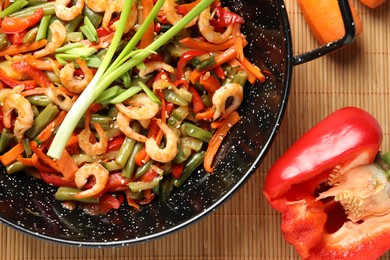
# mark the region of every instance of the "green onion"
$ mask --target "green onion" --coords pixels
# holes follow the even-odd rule
[[[32,16],[37,9],[42,8],[44,12],[44,15],[53,15],[55,14],[54,7],[54,1],[52,2],[46,2],[25,8],[22,9],[10,15],[12,17],[16,18],[20,18]]]
[[[0,12],[0,18],[3,18],[12,14],[20,10],[29,3],[28,1],[24,0],[20,0],[16,1],[7,7],[7,8]]]
[[[100,201],[99,200],[98,198],[90,197],[80,199],[76,198],[76,194],[80,192],[82,190],[78,190],[80,189],[70,187],[62,186],[61,188],[60,186],[55,194],[55,199],[61,201],[77,201],[87,203],[91,203],[96,204]]]
[[[126,90],[122,93],[116,97],[111,100],[110,103],[115,104],[116,104],[120,103],[129,98],[133,96],[142,90],[142,88],[140,87],[132,87]]]
[[[120,87],[116,85],[114,86],[109,88],[104,91],[96,98],[96,102],[99,103],[104,104],[108,104],[110,101],[112,99],[125,91],[125,90]]]
[[[164,2],[163,0],[158,0],[154,6],[150,14],[137,32],[122,51],[114,62],[110,68],[109,65],[122,37],[132,4],[132,0],[125,0],[122,13],[120,17],[118,26],[106,55],[94,77],[87,87],[79,97],[68,113],[58,130],[50,147],[47,154],[54,158],[60,158],[67,142],[70,136],[75,128],[77,123],[88,108],[101,93],[115,80],[141,62],[153,52],[158,49],[169,41],[213,2],[213,0],[204,0],[199,3],[177,23],[155,41],[145,48],[145,51],[140,52],[133,56],[129,60],[123,59],[132,51],[143,35],[141,28],[148,27],[161,8]]]
[[[91,21],[86,15],[84,18],[84,25],[80,27],[80,29],[88,39],[89,41],[93,42],[97,42],[98,38],[98,34],[95,27],[94,26]]]
[[[159,98],[153,93],[145,83],[141,82],[138,83],[144,91],[152,101],[156,103],[161,104],[161,102]]]

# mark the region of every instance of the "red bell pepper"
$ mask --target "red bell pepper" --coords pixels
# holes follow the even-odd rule
[[[16,62],[12,64],[12,67],[17,71],[21,73],[24,73],[28,75],[33,79],[36,84],[42,87],[47,88],[50,86],[50,82],[47,75],[43,72],[42,71],[31,66],[25,61],[20,61],[22,62]]]
[[[0,81],[5,84],[11,88],[22,85],[24,88],[24,90],[34,89],[36,87],[36,83],[35,80],[16,80],[12,78],[9,77],[4,70],[0,69]]]
[[[18,18],[8,17],[4,17],[1,23],[1,30],[3,33],[10,34],[14,34],[22,31],[38,23],[41,19],[44,13],[43,8],[38,8],[32,15],[28,17]]]
[[[264,193],[271,206],[282,214],[282,229],[285,239],[294,246],[302,259],[376,259],[390,248],[390,203],[389,196],[390,184],[388,174],[374,163],[378,153],[382,139],[382,130],[376,119],[368,113],[358,108],[348,107],[334,112],[306,133],[291,146],[275,163],[268,172],[265,183]]]
[[[194,87],[190,86],[189,85],[189,90],[192,94],[192,108],[195,114],[196,113],[197,113],[203,110],[204,110],[205,107],[201,97],[200,95]]]

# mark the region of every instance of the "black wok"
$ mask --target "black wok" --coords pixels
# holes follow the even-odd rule
[[[290,28],[283,0],[228,0],[223,2],[244,17],[246,22],[243,31],[247,37],[249,43],[246,49],[246,56],[264,71],[268,71],[266,83],[245,86],[245,99],[239,111],[242,119],[230,132],[217,155],[217,162],[214,173],[210,175],[201,169],[192,175],[189,181],[179,189],[175,189],[167,204],[157,200],[137,211],[125,207],[103,216],[88,216],[79,211],[64,210],[59,202],[54,199],[55,189],[37,180],[21,174],[7,175],[3,171],[0,175],[0,221],[18,230],[39,238],[72,245],[91,246],[108,246],[132,244],[158,238],[183,228],[207,215],[223,203],[241,187],[255,171],[268,150],[280,124],[288,99],[293,66],[313,59],[340,48],[353,40],[355,33],[352,16],[347,1],[339,1],[347,33],[341,40],[307,53],[297,56],[293,56]]]

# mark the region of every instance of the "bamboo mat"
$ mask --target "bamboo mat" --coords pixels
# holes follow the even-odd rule
[[[180,232],[158,240],[139,245],[115,248],[93,249],[70,247],[39,240],[15,231],[0,223],[0,259],[135,259],[140,260],[163,259],[268,259],[298,259],[294,249],[284,242],[280,229],[280,216],[268,206],[262,194],[263,182],[266,173],[274,160],[299,136],[327,115],[338,108],[351,105],[360,107],[374,114],[382,125],[384,133],[383,151],[390,150],[390,125],[389,120],[390,100],[390,1],[374,10],[365,7],[357,0],[352,0],[364,23],[364,31],[351,46],[328,56],[294,68],[291,94],[284,120],[277,137],[264,161],[255,174],[237,194],[215,212],[199,222]],[[295,55],[318,46],[307,27],[294,0],[285,0],[291,23]],[[390,252],[381,258],[390,260]]]

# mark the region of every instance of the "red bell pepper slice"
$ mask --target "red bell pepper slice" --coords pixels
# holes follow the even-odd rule
[[[204,110],[205,107],[200,95],[199,94],[195,88],[191,86],[190,85],[188,90],[192,93],[192,108],[195,114],[196,113],[197,113],[203,110]]]
[[[14,34],[22,31],[38,23],[41,19],[44,13],[43,8],[38,8],[32,15],[28,17],[18,18],[8,17],[4,17],[1,23],[1,29],[3,33],[10,34]]]
[[[199,83],[204,87],[206,91],[210,93],[211,95],[215,93],[215,91],[219,89],[221,86],[221,85],[218,80],[214,77],[207,73],[200,77]]]
[[[22,85],[24,88],[24,90],[34,89],[36,87],[36,83],[35,80],[22,80],[24,81],[16,80],[14,79],[9,77],[4,70],[0,69],[0,81],[2,82],[11,88]]]
[[[218,26],[222,27],[226,27],[233,24],[243,24],[244,22],[244,18],[239,15],[228,10],[220,6],[217,6],[215,9],[216,16],[218,17],[217,22],[218,22]]]
[[[265,183],[264,193],[271,206],[282,214],[282,229],[286,241],[294,245],[299,255],[304,259],[376,259],[386,251],[390,249],[390,202],[388,193],[385,187],[390,187],[389,178],[380,168],[373,164],[379,150],[382,139],[382,130],[377,120],[367,112],[353,107],[349,107],[336,111],[307,132],[290,147],[275,163],[268,172]]]
[[[123,135],[119,135],[111,139],[108,143],[107,150],[106,148],[106,153],[113,151],[115,151],[119,150],[123,143],[125,139],[125,136]]]
[[[50,82],[46,74],[42,72],[42,71],[31,66],[25,61],[20,61],[22,62],[17,62],[12,64],[12,67],[17,71],[21,73],[25,73],[31,77],[37,85],[41,86],[42,87],[47,88],[50,86]]]
[[[86,214],[95,215],[101,215],[106,214],[112,209],[119,209],[124,200],[124,196],[120,194],[116,197],[110,194],[106,193],[99,198],[99,203],[97,204],[84,204],[83,206],[83,210],[88,213]]]

